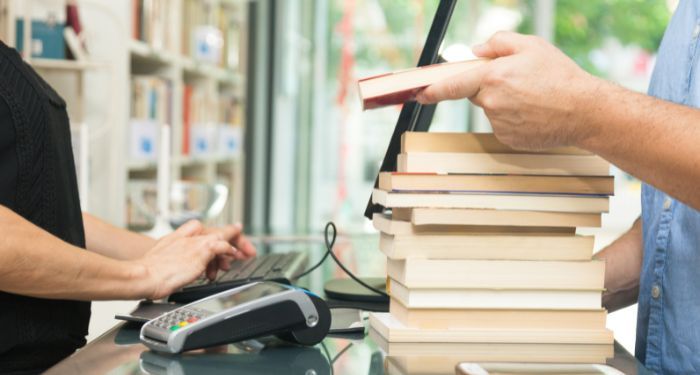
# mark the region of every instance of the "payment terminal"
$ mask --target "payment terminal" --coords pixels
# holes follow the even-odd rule
[[[186,305],[164,314],[148,322],[141,328],[140,341],[155,351],[173,353],[225,344],[270,335],[275,335],[284,340],[304,345],[315,345],[324,339],[329,330],[331,322],[330,312],[324,300],[314,294],[302,289],[273,282],[256,282],[216,294]]]

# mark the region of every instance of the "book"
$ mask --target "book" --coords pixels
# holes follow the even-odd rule
[[[389,342],[374,329],[370,327],[368,335],[386,355],[387,359],[395,362],[405,369],[412,368],[411,374],[421,374],[428,373],[420,369],[439,369],[443,366],[448,366],[454,375],[455,364],[463,361],[522,362],[528,361],[554,363],[605,363],[606,358],[614,357],[614,348],[612,344],[553,344],[531,343],[462,343],[458,342],[436,343],[412,342]]]
[[[596,260],[579,262],[559,261],[527,261],[452,259],[448,260],[432,259],[409,258],[403,259],[387,259],[387,276],[409,288],[462,288],[485,289],[539,289],[562,290],[603,290],[605,262]]]
[[[534,363],[530,362],[524,363],[470,363],[462,362],[457,368],[457,375],[481,375],[485,374],[502,375],[545,375],[549,374],[564,375],[624,375],[624,373],[610,366],[600,364],[582,363],[557,364],[547,363]]]
[[[609,176],[609,163],[598,156],[592,155],[559,155],[535,154],[460,153],[412,152],[414,153],[400,153],[397,158],[397,172],[408,173],[474,174],[506,174],[539,175],[583,176]]]
[[[535,309],[529,310],[517,309],[449,309],[443,308],[421,309],[406,307],[397,300],[392,298],[390,302],[390,313],[398,320],[406,326],[431,329],[473,328],[508,329],[599,329],[605,327],[607,312],[603,309],[575,310],[551,310]]]
[[[601,214],[589,213],[571,213],[506,210],[472,209],[426,208],[393,208],[391,214],[400,219],[409,219],[415,226],[426,225],[489,225],[512,226],[577,227],[601,227]]]
[[[612,332],[604,328],[596,329],[478,329],[429,329],[409,327],[401,323],[389,313],[370,313],[369,318],[370,325],[380,335],[389,342],[449,343],[454,342],[493,343],[534,343],[567,344],[612,344],[614,341]]]
[[[447,235],[443,234],[433,235],[393,235],[385,233],[380,233],[379,249],[390,259],[422,258],[433,259],[464,259],[487,260],[531,260],[554,261],[581,261],[590,260],[593,254],[594,236],[578,236],[544,235],[525,233],[500,233]]]
[[[398,282],[389,278],[387,282],[387,290],[392,297],[408,308],[473,309],[539,309],[562,310],[583,310],[588,309],[597,310],[601,308],[602,289],[598,290],[560,290],[542,289],[538,290],[516,289],[456,289],[451,287],[447,288],[416,288],[410,289]]]
[[[566,344],[562,350],[549,350],[549,344],[519,344],[527,346],[536,346],[546,352],[528,356],[518,350],[491,344],[491,347],[483,346],[481,351],[467,352],[460,356],[427,356],[419,354],[412,356],[386,356],[384,375],[454,375],[456,367],[466,361],[473,362],[488,362],[483,364],[475,364],[477,370],[472,374],[487,375],[525,375],[529,374],[586,375],[620,375],[624,373],[605,365],[607,359],[614,355],[607,357],[603,354],[595,356],[591,353],[591,349],[581,347],[601,347],[596,351],[603,353],[606,347],[613,351],[613,345],[584,345]],[[486,354],[487,349],[506,353],[493,355]],[[577,355],[572,352],[582,350],[585,354]],[[411,343],[396,343],[393,345],[408,345]],[[503,366],[511,363],[513,367]],[[437,346],[441,344],[431,344],[426,345]],[[502,363],[492,363],[499,360]],[[522,358],[517,361],[513,358]],[[505,358],[501,360],[493,358]]]
[[[415,95],[423,88],[451,77],[475,69],[490,60],[482,59],[474,59],[465,61],[436,64],[368,77],[358,81],[358,90],[362,102],[363,110],[377,108],[389,105],[399,104],[416,99]]]
[[[560,236],[573,236],[576,232],[576,227],[539,227],[517,226],[461,225],[424,225],[416,226],[411,223],[411,210],[405,210],[404,214],[409,216],[403,220],[392,217],[392,214],[382,213],[377,213],[373,214],[372,222],[375,229],[389,235],[453,235],[492,234],[496,235],[501,234],[510,234]]]
[[[185,84],[183,87],[183,103],[182,140],[182,155],[186,156],[190,154],[190,134],[193,120],[192,115],[193,111],[192,108],[192,104],[193,86],[189,84]]]
[[[381,205],[386,208],[439,208],[456,209],[461,208],[472,209],[509,210],[544,211],[552,212],[599,213],[608,212],[609,206],[609,197],[575,196],[511,194],[466,193],[440,192],[430,193],[396,192],[374,189],[372,196],[373,203]]]
[[[475,193],[482,192],[554,194],[591,195],[614,195],[614,176],[553,176],[519,175],[467,174],[408,173],[390,172],[380,172],[378,186],[381,190],[393,192],[454,192]]]
[[[558,147],[549,149],[534,151],[525,151],[513,149],[499,141],[493,133],[446,132],[445,132],[404,132],[401,138],[401,153],[429,152],[445,153],[485,153],[508,154],[548,154],[571,155],[593,155],[589,152],[580,148],[570,147]]]

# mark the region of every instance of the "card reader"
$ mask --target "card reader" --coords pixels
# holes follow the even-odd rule
[[[212,295],[164,314],[148,322],[141,328],[140,339],[147,347],[160,352],[177,353],[189,350],[215,346],[270,335],[275,335],[284,340],[304,345],[315,345],[325,338],[330,328],[331,316],[325,301],[311,292],[295,287],[267,281],[252,283]]]

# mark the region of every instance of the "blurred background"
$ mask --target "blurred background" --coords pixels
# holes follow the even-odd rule
[[[396,106],[362,113],[355,82],[362,77],[415,66],[439,0],[49,0],[2,0],[1,37],[7,44],[32,47],[22,55],[68,100],[84,210],[133,230],[150,230],[157,218],[157,174],[166,169],[174,183],[168,188],[170,223],[175,225],[193,216],[215,223],[242,221],[250,234],[318,235],[327,221],[334,220],[342,234],[352,237],[340,250],[343,259],[362,275],[380,275],[383,271],[383,258],[376,249],[378,235],[362,215],[401,107]],[[552,42],[589,72],[636,91],[646,92],[658,46],[678,0],[459,0],[441,52],[448,61],[471,57],[470,46],[488,39],[496,31],[509,30],[538,35]],[[596,249],[602,248],[626,230],[640,213],[640,182],[616,169],[616,192],[602,229],[596,231]],[[439,104],[431,131],[489,131],[490,126],[482,111],[463,100]],[[619,341],[633,351],[636,306],[611,314],[608,323]],[[114,310],[129,310],[125,303],[95,303],[91,338],[112,326]],[[55,26],[72,28],[78,38],[62,34],[51,34]],[[66,7],[78,9],[79,23],[63,11]],[[157,160],[165,141],[167,162]],[[66,43],[67,49],[51,50],[51,43]]]

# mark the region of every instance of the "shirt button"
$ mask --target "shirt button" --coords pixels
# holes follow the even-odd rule
[[[661,293],[661,289],[659,285],[655,284],[652,286],[651,293],[652,298],[657,299],[660,297]]]
[[[672,199],[668,197],[666,197],[663,203],[663,208],[664,210],[668,210],[671,206],[672,202]]]
[[[692,38],[697,38],[700,33],[700,24],[696,24],[694,30],[693,28]]]

